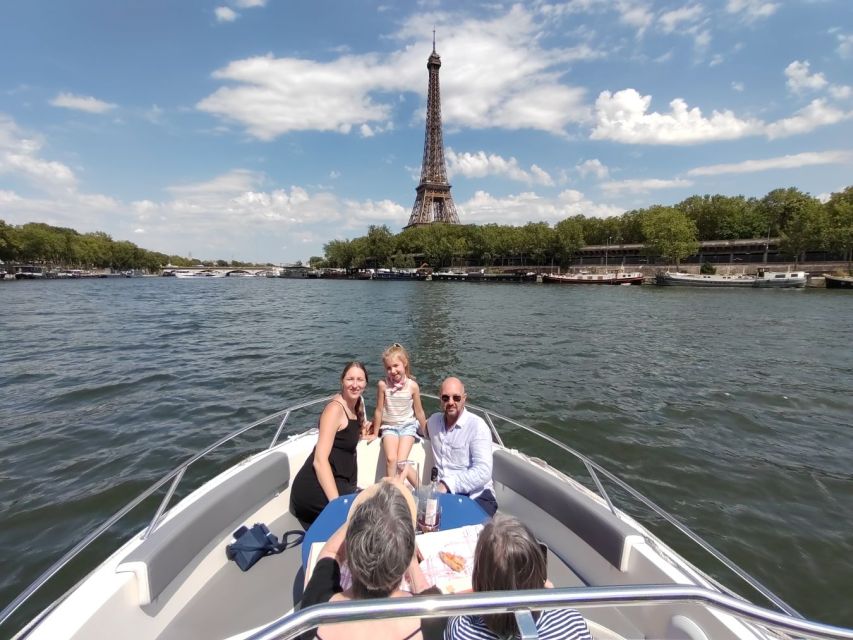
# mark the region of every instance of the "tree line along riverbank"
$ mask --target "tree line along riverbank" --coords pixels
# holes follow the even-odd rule
[[[703,243],[752,243],[749,255],[737,256],[729,250],[729,260],[752,261],[763,245],[763,262],[802,261],[812,259],[853,261],[853,186],[833,194],[824,202],[795,188],[776,189],[759,199],[740,196],[695,195],[673,206],[656,205],[607,218],[572,216],[553,224],[533,221],[521,226],[491,224],[477,225],[431,224],[406,228],[394,235],[386,225],[370,227],[366,235],[348,240],[332,240],[324,245],[324,256],[313,256],[308,263],[313,268],[414,268],[426,263],[437,269],[459,266],[507,267],[533,265],[582,266],[615,258],[625,263],[658,264],[702,260]],[[158,271],[166,265],[186,267],[196,264],[209,267],[250,267],[273,266],[223,260],[200,260],[143,249],[128,241],[114,240],[104,232],[80,233],[72,229],[35,222],[17,226],[0,221],[0,259],[5,263],[29,263],[66,268]],[[708,261],[726,262],[725,251]]]

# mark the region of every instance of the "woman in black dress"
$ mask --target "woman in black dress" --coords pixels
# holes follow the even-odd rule
[[[357,471],[356,448],[359,440],[369,432],[371,425],[365,418],[365,409],[362,395],[368,383],[368,376],[364,365],[358,362],[349,362],[341,375],[341,390],[325,407],[320,417],[318,443],[294,479],[291,494],[291,511],[306,529],[317,517],[328,502],[342,495],[354,493],[357,487]]]

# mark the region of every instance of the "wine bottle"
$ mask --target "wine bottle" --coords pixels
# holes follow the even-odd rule
[[[429,530],[436,529],[439,523],[438,521],[439,515],[438,507],[439,493],[437,487],[438,470],[434,466],[431,471],[431,480],[429,489],[427,493],[424,518],[425,527]]]

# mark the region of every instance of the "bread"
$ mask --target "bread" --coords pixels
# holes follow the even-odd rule
[[[440,551],[438,555],[440,560],[452,570],[455,572],[463,571],[465,567],[465,559],[461,556],[450,552]]]

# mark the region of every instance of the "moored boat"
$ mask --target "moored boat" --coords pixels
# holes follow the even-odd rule
[[[654,283],[664,286],[724,287],[756,288],[796,288],[805,287],[807,280],[807,274],[802,271],[789,271],[781,272],[762,270],[756,275],[738,274],[696,274],[667,271],[656,275]]]
[[[656,638],[772,640],[784,635],[832,639],[853,638],[853,631],[809,621],[657,505],[592,460],[548,435],[500,415],[471,405],[467,408],[484,415],[492,429],[494,489],[502,511],[522,519],[548,548],[548,575],[555,589],[349,602],[297,609],[303,585],[303,551],[299,545],[264,559],[245,574],[227,559],[224,548],[239,525],[265,521],[275,534],[300,527],[288,509],[292,479],[318,441],[316,428],[279,440],[292,413],[306,411],[315,420],[316,406],[329,401],[329,397],[295,405],[238,430],[177,467],[92,532],[0,612],[0,631],[7,637],[9,617],[54,575],[140,503],[167,486],[164,499],[148,524],[68,592],[42,611],[15,638],[37,640],[63,638],[291,638],[322,623],[382,617],[431,616],[570,606],[580,609],[596,639]],[[168,509],[172,496],[191,465],[251,429],[267,429],[273,436],[259,445],[260,451],[215,476]],[[645,509],[656,526],[667,522],[754,589],[774,610],[749,602],[678,554],[638,520]],[[592,478],[596,492],[546,462],[505,446],[495,423],[545,439],[556,463],[568,456],[580,461]],[[384,474],[385,462],[378,446],[358,445],[358,485],[366,487]],[[425,475],[431,466],[430,453],[419,442],[409,457],[420,462]],[[631,517],[613,502],[633,497]],[[608,494],[601,480],[617,485],[619,493]]]
[[[732,274],[728,275],[712,274],[693,274],[681,272],[673,272],[667,271],[656,275],[655,282],[658,285],[669,286],[689,286],[712,287],[753,287],[755,283],[755,276],[749,276],[745,274]]]
[[[826,288],[839,289],[853,289],[853,276],[842,276],[825,274],[824,277],[825,278]]]
[[[45,271],[43,267],[30,265],[17,267],[14,275],[15,279],[21,280],[24,279],[41,279],[45,278]]]
[[[644,280],[644,276],[642,272],[630,272],[620,271],[616,272],[594,273],[582,271],[577,273],[561,274],[544,274],[542,277],[543,282],[550,283],[577,284],[597,284],[618,285],[622,284],[637,285],[641,285]]]
[[[755,286],[761,288],[801,288],[806,286],[808,279],[808,274],[804,271],[789,271],[781,272],[760,270],[756,278]]]

